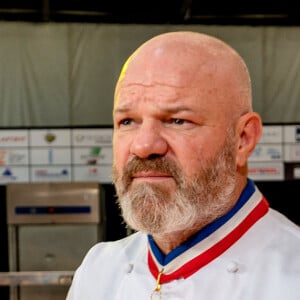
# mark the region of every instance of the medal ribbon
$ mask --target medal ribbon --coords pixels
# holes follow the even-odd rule
[[[269,205],[265,198],[263,197],[254,208],[253,210],[249,212],[243,220],[231,231],[216,243],[206,250],[184,264],[176,270],[170,273],[163,273],[161,266],[158,266],[154,258],[154,255],[149,247],[148,254],[148,266],[151,272],[154,277],[159,283],[159,292],[160,290],[160,284],[168,282],[180,278],[187,278],[196,272],[201,268],[206,265],[226,251],[232,245],[253,225],[262,217],[266,214],[269,208]],[[166,268],[163,266],[164,270]]]

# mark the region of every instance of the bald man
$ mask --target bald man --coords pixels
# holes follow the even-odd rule
[[[248,159],[260,138],[262,131],[261,117],[252,109],[251,81],[247,67],[239,54],[223,41],[204,34],[181,31],[161,34],[144,43],[131,55],[125,63],[116,86],[113,113],[114,126],[113,147],[113,178],[124,220],[134,233],[119,241],[98,243],[90,250],[77,270],[67,297],[68,300],[138,300],[151,299],[174,300],[178,299],[235,300],[300,300],[300,228],[283,215],[270,208],[267,201],[252,181],[248,177],[247,169]]]

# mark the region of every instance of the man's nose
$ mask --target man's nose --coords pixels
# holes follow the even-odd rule
[[[141,158],[147,158],[151,156],[156,155],[160,156],[165,155],[168,150],[168,145],[166,139],[162,136],[162,132],[163,128],[160,126],[152,124],[146,124],[142,123],[139,127],[136,132],[131,144],[130,149],[130,153]]]

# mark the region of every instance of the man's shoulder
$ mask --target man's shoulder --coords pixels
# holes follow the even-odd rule
[[[140,232],[135,232],[121,239],[113,241],[103,241],[98,243],[91,248],[87,254],[90,258],[96,256],[106,257],[108,259],[111,257],[115,259],[116,257],[125,255],[128,256],[133,256],[137,253],[139,253],[142,251],[147,250],[147,235]]]
[[[278,211],[274,209],[270,208],[266,218],[268,225],[272,232],[276,232],[276,231],[287,237],[299,242],[300,243],[300,225],[293,222],[285,215]]]

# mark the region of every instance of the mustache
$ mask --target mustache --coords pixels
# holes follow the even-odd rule
[[[146,171],[153,171],[170,174],[175,180],[176,184],[181,184],[183,176],[181,174],[181,170],[173,160],[165,157],[145,158],[134,157],[133,159],[128,162],[123,171],[122,181],[127,185],[131,183],[133,175],[136,173]]]

